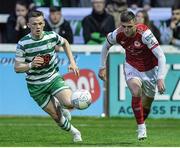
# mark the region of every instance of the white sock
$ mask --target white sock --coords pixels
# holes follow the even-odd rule
[[[146,129],[146,127],[145,123],[141,124],[138,124],[138,129]]]
[[[63,115],[60,120],[60,124],[63,125],[66,119]]]
[[[67,120],[69,119],[67,119],[62,115],[61,119],[60,120],[59,126],[64,130],[69,131],[71,131],[71,127],[72,127],[70,122]]]
[[[70,132],[73,134],[77,133],[78,132],[79,132],[72,124],[71,127]]]

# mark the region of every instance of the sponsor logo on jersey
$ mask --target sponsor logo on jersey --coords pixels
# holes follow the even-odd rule
[[[152,32],[151,34],[150,34],[146,37],[144,38],[148,41],[152,40],[153,36]]]

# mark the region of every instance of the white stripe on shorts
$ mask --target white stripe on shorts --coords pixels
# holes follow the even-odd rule
[[[68,86],[64,86],[56,90],[51,94],[54,95],[58,92],[64,89],[70,89],[70,87]]]
[[[46,106],[49,101],[51,96],[49,95],[46,100],[40,107],[43,108]]]

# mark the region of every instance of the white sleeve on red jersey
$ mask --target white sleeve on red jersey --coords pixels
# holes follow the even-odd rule
[[[108,54],[108,51],[111,46],[113,45],[111,44],[107,41],[107,38],[105,42],[103,45],[101,53],[101,61],[100,68],[105,68],[106,66],[106,62]]]
[[[115,44],[116,44],[116,41],[117,29],[115,30],[114,31],[109,33],[107,36],[105,43],[103,45],[101,53],[101,64],[100,68],[105,68],[106,64],[107,56],[108,56],[108,52],[109,48]]]
[[[109,33],[107,36],[107,40],[109,43],[109,44],[113,45],[117,43],[116,38],[117,34],[117,30],[119,29],[114,30],[114,31]]]
[[[144,32],[142,35],[142,42],[147,45],[150,50],[151,48],[151,50],[159,45],[159,44],[156,38],[153,34],[150,29],[148,29],[145,31]]]
[[[152,51],[153,53],[156,57],[158,60],[158,74],[157,79],[164,79],[165,75],[163,74],[165,74],[165,70],[166,60],[164,53],[161,47],[159,46],[158,46],[154,48],[153,49]]]
[[[165,56],[163,52],[163,51],[159,45],[158,41],[157,40],[151,31],[152,30],[147,29],[142,35],[142,39],[143,43],[147,45],[150,50],[152,50],[153,54],[155,55],[158,60],[158,74],[157,79],[164,79],[165,70],[166,60]]]

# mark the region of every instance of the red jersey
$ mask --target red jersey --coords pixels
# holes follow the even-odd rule
[[[128,37],[123,33],[123,29],[124,28],[120,27],[111,33],[108,34],[107,39],[110,44],[115,44],[117,43],[121,45],[125,50],[126,58],[126,62],[128,63],[141,72],[143,71],[147,71],[153,68],[158,65],[158,60],[152,52],[152,48],[153,49],[159,45],[158,41],[157,40],[147,26],[143,24],[137,24],[136,27],[136,34],[132,37]]]

